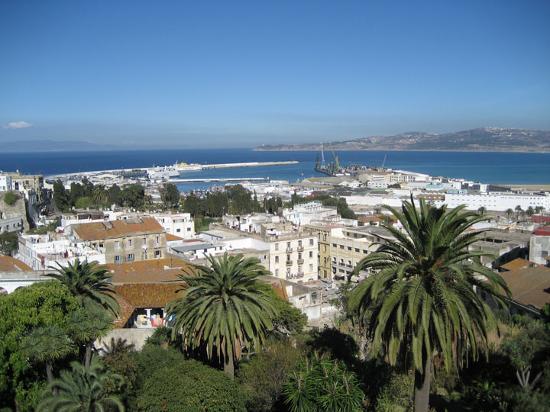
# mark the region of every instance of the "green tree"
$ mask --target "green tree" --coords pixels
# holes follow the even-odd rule
[[[124,187],[120,195],[122,205],[127,207],[136,209],[140,209],[144,206],[145,200],[145,192],[143,186],[139,184],[131,184]]]
[[[30,356],[21,342],[35,329],[52,327],[65,330],[67,319],[67,314],[79,309],[79,303],[64,285],[55,281],[37,282],[30,286],[17,289],[13,293],[0,297],[0,408],[5,407],[16,408],[16,395],[22,398],[27,397],[26,393],[34,391],[39,384],[46,379],[44,368],[32,368],[28,361]],[[17,406],[18,410],[24,410],[19,402]]]
[[[478,210],[478,212],[481,216],[486,215],[484,214],[488,211],[487,210],[486,208],[482,206],[483,207],[478,208],[477,212]]]
[[[77,258],[72,264],[70,263],[66,266],[58,265],[58,268],[51,268],[56,270],[48,275],[64,284],[75,297],[85,306],[89,301],[100,305],[116,316],[118,314],[119,306],[115,296],[115,292],[111,280],[111,276],[108,270],[100,267],[94,262],[81,261]]]
[[[9,206],[14,206],[19,199],[20,198],[17,193],[11,191],[4,193],[4,197],[3,199],[5,204],[6,204]]]
[[[122,195],[122,191],[118,185],[114,184],[107,190],[108,200],[109,204],[112,205],[114,204],[119,206],[123,206]]]
[[[272,321],[276,313],[268,287],[257,278],[268,273],[256,258],[245,258],[241,255],[230,256],[226,253],[220,257],[207,257],[210,267],[200,266],[195,267],[197,273],[180,277],[188,286],[185,296],[169,306],[169,316],[174,316],[173,339],[181,333],[185,347],[193,349],[206,348],[206,354],[210,359],[216,355],[223,363],[225,373],[233,379],[234,373],[234,362],[239,360],[244,350],[258,349],[265,339],[267,332],[273,328]]]
[[[78,209],[89,209],[92,205],[93,201],[92,198],[86,196],[82,196],[78,198],[77,198],[74,204],[75,208]]]
[[[510,208],[506,210],[505,213],[509,220],[510,219],[514,216],[514,210]]]
[[[161,199],[165,207],[169,209],[174,209],[178,207],[180,199],[180,193],[176,185],[172,183],[165,183],[161,189],[160,192]]]
[[[526,211],[527,216],[531,217],[532,216],[535,214],[535,211],[533,207],[531,206],[529,206]]]
[[[69,335],[78,347],[83,364],[88,367],[91,361],[93,353],[92,354],[95,340],[106,335],[112,326],[113,320],[112,314],[108,312],[101,306],[94,303],[92,305],[88,302],[77,311],[72,312],[68,317],[67,322],[67,330]]]
[[[541,378],[544,372],[541,370],[533,376],[531,374],[534,361],[536,357],[540,352],[550,349],[550,334],[541,321],[538,321],[526,319],[523,327],[515,333],[507,335],[503,341],[501,348],[502,352],[507,355],[516,371],[515,375],[521,387],[526,391],[531,391]]]
[[[70,210],[71,206],[71,202],[70,193],[65,188],[61,180],[57,180],[53,185],[53,198],[56,208],[64,212]]]
[[[42,412],[72,411],[93,412],[99,412],[107,410],[114,410],[122,412],[126,409],[118,397],[111,395],[105,390],[106,381],[116,379],[121,381],[124,379],[120,376],[115,376],[106,371],[96,358],[94,359],[90,366],[86,367],[77,362],[72,362],[70,370],[61,371],[61,377],[49,384],[44,398],[38,406],[37,411]]]
[[[17,232],[6,232],[0,234],[0,253],[9,256],[13,255],[18,249],[18,236]]]
[[[22,351],[26,354],[33,363],[46,366],[46,375],[49,383],[53,382],[54,377],[53,368],[54,363],[65,358],[76,351],[71,340],[64,330],[55,324],[50,326],[44,326],[33,329],[30,334],[24,337],[21,344]]]
[[[291,412],[311,412],[324,411],[357,412],[363,411],[364,394],[354,373],[347,370],[342,362],[320,357],[314,357],[304,360],[296,372],[291,373],[283,389],[285,400]]]
[[[463,206],[448,211],[445,206],[439,208],[432,206],[421,200],[418,209],[413,200],[403,203],[402,212],[386,207],[403,227],[403,232],[391,226],[384,226],[395,239],[382,244],[376,252],[371,254],[358,263],[355,272],[367,269],[374,273],[355,288],[350,298],[349,305],[366,327],[373,342],[374,353],[383,352],[391,365],[396,365],[399,360],[410,359],[415,372],[415,411],[428,411],[433,357],[438,354],[447,371],[460,367],[467,352],[476,358],[480,350],[487,349],[488,330],[496,324],[493,312],[479,296],[474,289],[493,295],[498,302],[502,303],[501,294],[508,291],[506,285],[500,276],[479,263],[479,259],[483,252],[469,252],[468,247],[478,239],[479,232],[471,229],[473,225],[484,219],[475,213],[465,211]]]
[[[239,386],[220,371],[193,360],[182,360],[148,373],[146,378],[137,395],[137,405],[136,410],[144,412],[155,412],[159,411],[168,412],[193,411],[226,412],[224,411],[245,412],[244,396]]]
[[[258,412],[275,410],[275,405],[281,403],[281,398],[283,386],[288,377],[296,368],[302,357],[302,351],[286,340],[271,341],[258,353],[257,353],[247,362],[243,361],[239,369],[238,380],[247,395],[247,409]]]

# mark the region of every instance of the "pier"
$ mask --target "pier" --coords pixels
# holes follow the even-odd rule
[[[267,182],[271,179],[260,177],[247,177],[243,178],[198,178],[184,179],[178,178],[174,179],[170,179],[166,182],[171,183],[182,183],[205,182],[230,182],[253,181],[258,181]]]

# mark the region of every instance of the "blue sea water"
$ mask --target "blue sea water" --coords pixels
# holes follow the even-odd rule
[[[170,165],[178,161],[206,164],[240,162],[298,160],[297,164],[278,166],[269,166],[193,171],[183,173],[181,178],[220,177],[266,177],[294,181],[307,177],[320,175],[313,170],[317,152],[262,152],[244,149],[177,150],[148,150],[84,152],[8,153],[0,153],[0,170],[8,171],[19,170],[24,173],[41,173],[45,175],[95,170]],[[489,183],[550,184],[550,153],[505,153],[483,152],[418,152],[344,151],[338,153],[341,162],[374,166],[381,166],[386,155],[385,167],[407,170],[434,175],[469,179]],[[181,184],[180,189],[185,190],[209,186],[206,184]]]

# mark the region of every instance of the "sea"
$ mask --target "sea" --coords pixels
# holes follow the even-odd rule
[[[171,165],[178,162],[209,164],[238,162],[299,161],[295,165],[246,167],[183,172],[180,178],[243,178],[258,177],[293,182],[307,177],[322,176],[313,170],[318,152],[307,151],[285,152],[272,152],[256,151],[246,148],[233,149],[199,149],[149,150],[65,152],[0,153],[0,171],[18,171],[29,174],[38,173],[48,176],[55,174],[112,169]],[[461,178],[492,184],[550,184],[550,153],[457,152],[387,151],[342,151],[337,153],[341,164],[361,164],[371,166],[378,166],[448,177]],[[178,184],[180,191],[204,189],[221,183],[198,183]],[[325,158],[330,161],[333,154],[325,152]]]

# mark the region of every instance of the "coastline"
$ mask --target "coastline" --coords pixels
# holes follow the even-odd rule
[[[435,152],[458,153],[514,153],[537,154],[550,154],[550,148],[542,150],[539,149],[533,150],[526,149],[522,150],[514,150],[504,149],[500,150],[496,149],[468,150],[467,148],[461,149],[413,149],[405,148],[401,149],[395,148],[390,149],[380,148],[351,148],[347,147],[343,148],[334,148],[327,144],[326,150],[346,151],[353,152],[385,152],[383,151],[392,152]],[[264,149],[260,147],[252,148],[252,151],[259,152],[316,152],[320,151],[320,147],[316,149],[314,148],[294,148],[272,149]]]

